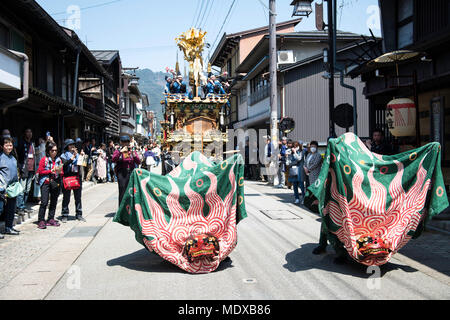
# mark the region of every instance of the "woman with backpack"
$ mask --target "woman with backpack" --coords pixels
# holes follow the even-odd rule
[[[39,164],[38,175],[39,173],[39,184],[41,188],[41,203],[38,218],[38,229],[46,229],[47,226],[59,227],[61,225],[54,219],[58,198],[60,193],[63,173],[63,164],[61,158],[57,156],[58,154],[58,149],[56,144],[50,141],[46,146],[46,156],[42,158]],[[45,219],[45,213],[50,200],[50,204],[47,222]]]

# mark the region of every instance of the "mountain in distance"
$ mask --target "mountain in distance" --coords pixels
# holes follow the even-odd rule
[[[159,125],[159,121],[163,121],[162,107],[160,103],[164,98],[164,87],[166,82],[165,79],[165,72],[154,72],[149,69],[137,69],[136,72],[136,77],[140,78],[139,83],[139,88],[141,92],[148,95],[150,105],[150,109],[155,112]]]

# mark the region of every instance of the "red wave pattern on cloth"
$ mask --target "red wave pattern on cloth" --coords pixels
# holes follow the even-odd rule
[[[347,251],[354,259],[358,260],[358,251],[356,242],[362,235],[371,234],[380,237],[390,242],[392,251],[388,256],[367,259],[360,262],[366,265],[382,265],[389,261],[392,255],[402,248],[411,238],[408,233],[416,230],[423,217],[420,213],[425,207],[426,198],[431,182],[430,178],[425,182],[427,172],[423,166],[423,159],[419,166],[416,182],[406,193],[402,186],[403,164],[397,161],[395,162],[398,169],[397,174],[389,186],[389,191],[374,178],[374,166],[369,171],[368,176],[372,189],[371,198],[367,197],[362,187],[364,176],[362,170],[355,163],[356,171],[352,181],[353,189],[353,197],[349,203],[346,196],[341,195],[338,191],[336,181],[336,173],[330,168],[331,178],[331,197],[333,198],[324,209],[324,215],[329,215],[334,224],[341,227],[335,234],[344,245]],[[386,209],[387,191],[393,200],[390,207]]]
[[[211,172],[204,172],[212,182],[206,195],[205,200],[212,212],[206,217],[203,215],[204,199],[190,187],[191,179],[186,184],[184,190],[190,201],[188,212],[182,208],[179,201],[180,191],[176,183],[170,177],[169,179],[172,189],[166,200],[168,208],[173,216],[168,224],[165,218],[163,208],[150,196],[147,186],[149,179],[141,180],[141,186],[147,200],[153,220],[148,221],[144,219],[141,205],[137,204],[135,208],[138,213],[143,235],[154,239],[150,241],[144,238],[144,243],[149,250],[156,253],[173,264],[190,273],[200,274],[215,271],[221,262],[233,251],[237,243],[237,230],[236,221],[237,201],[232,205],[237,189],[236,180],[234,170],[235,163],[229,175],[231,190],[223,201],[217,193],[217,177]],[[199,261],[190,262],[183,255],[184,245],[191,234],[211,234],[218,239],[220,246],[219,256],[215,260],[203,259]],[[188,170],[192,169],[196,170],[195,162],[185,162],[184,168]],[[175,171],[172,177],[176,177],[179,173]]]

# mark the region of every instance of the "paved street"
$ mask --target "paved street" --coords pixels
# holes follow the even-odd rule
[[[291,196],[289,190],[277,190],[255,182],[248,182],[246,186],[246,201],[249,217],[238,226],[239,242],[229,261],[224,262],[217,272],[206,275],[190,275],[158,257],[149,253],[137,243],[131,230],[111,221],[117,206],[116,184],[98,185],[84,193],[83,200],[86,223],[71,221],[59,228],[39,230],[32,224],[21,225],[22,235],[16,238],[8,238],[1,242],[0,267],[3,271],[0,276],[0,299],[162,299],[184,299],[188,300],[217,299],[235,300],[252,299],[450,299],[450,254],[448,248],[449,235],[428,231],[424,237],[410,244],[388,264],[381,269],[381,279],[372,280],[364,267],[356,264],[338,265],[333,263],[334,253],[331,248],[326,255],[316,256],[310,254],[318,240],[320,224],[316,215],[287,202]],[[286,220],[273,220],[260,210],[270,215],[279,210],[291,211],[278,216]]]

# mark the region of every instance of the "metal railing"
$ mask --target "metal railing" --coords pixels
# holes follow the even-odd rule
[[[270,86],[264,86],[259,89],[251,94],[249,97],[249,104],[250,106],[255,104],[265,99],[270,96]]]

